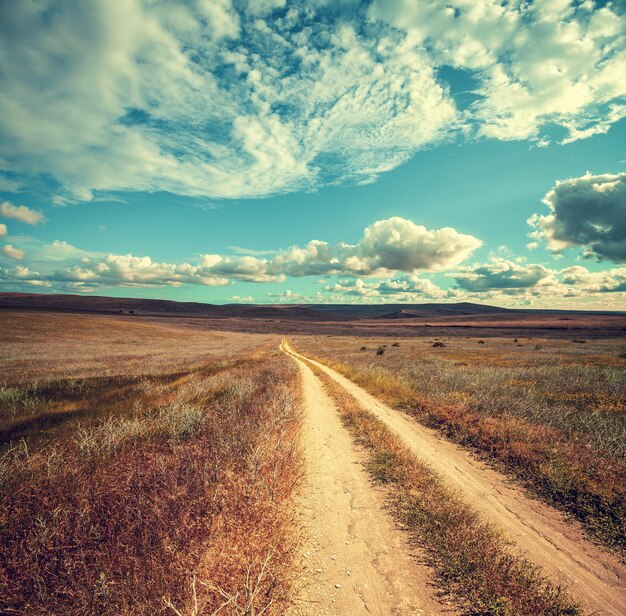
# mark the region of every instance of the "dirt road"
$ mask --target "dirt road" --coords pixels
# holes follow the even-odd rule
[[[303,440],[307,477],[302,503],[303,523],[308,539],[303,552],[303,584],[294,613],[306,615],[420,615],[451,614],[451,609],[445,611],[435,597],[435,590],[428,586],[429,569],[415,561],[415,549],[409,548],[405,534],[395,527],[391,517],[385,512],[384,496],[373,487],[361,463],[360,455],[340,421],[335,405],[309,367],[297,360],[301,374],[305,409]]]
[[[357,401],[387,425],[420,458],[426,462],[463,496],[468,503],[499,528],[523,551],[528,559],[541,566],[551,579],[567,587],[572,595],[590,612],[597,614],[626,615],[626,567],[616,558],[585,539],[578,524],[564,520],[560,513],[547,505],[533,499],[499,473],[477,460],[467,451],[438,437],[434,431],[426,428],[406,415],[387,406],[338,373],[320,363],[304,358],[284,343],[281,348],[301,364],[301,359],[306,359],[323,371],[354,396]],[[309,405],[316,405],[315,385],[310,382]]]

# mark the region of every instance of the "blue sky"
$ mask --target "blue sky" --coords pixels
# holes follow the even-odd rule
[[[626,16],[618,4],[545,0],[536,2],[376,0],[369,2],[202,0],[191,2],[39,2],[3,2],[0,16],[0,290],[103,294],[217,302],[386,302],[473,301],[520,307],[626,308]]]

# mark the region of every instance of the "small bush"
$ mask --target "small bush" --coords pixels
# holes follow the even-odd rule
[[[377,348],[376,353],[377,356],[381,356],[384,354],[385,350],[385,347],[386,346],[382,345]]]
[[[443,342],[437,341],[438,342],[434,342],[432,346],[436,348],[445,347],[445,344]]]
[[[572,342],[574,343],[585,344],[586,342],[586,340],[582,339],[573,339]]]
[[[392,345],[392,347],[400,347],[400,343],[398,342],[394,342]]]
[[[365,346],[363,346],[359,349],[362,351],[366,351],[367,349],[367,347]]]
[[[478,344],[485,344],[485,341],[483,340],[478,340]]]

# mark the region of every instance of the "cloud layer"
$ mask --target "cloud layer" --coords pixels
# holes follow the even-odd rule
[[[58,203],[93,199],[94,192],[165,190],[180,194],[222,198],[259,196],[341,182],[366,182],[406,161],[418,150],[456,133],[501,139],[545,139],[544,127],[558,124],[566,130],[565,142],[602,132],[626,114],[625,16],[607,6],[596,9],[592,2],[545,1],[532,3],[462,0],[446,3],[430,0],[375,0],[369,7],[364,3],[203,0],[169,3],[129,0],[65,3],[54,0],[12,1],[0,3],[0,162],[0,184],[14,187],[54,179]],[[440,69],[455,67],[476,79],[475,101],[466,109],[459,109]]]
[[[458,265],[483,243],[471,235],[462,234],[451,228],[429,230],[406,219],[395,217],[376,222],[365,229],[361,240],[355,244],[342,243],[335,246],[319,240],[312,240],[304,247],[294,246],[277,252],[270,257],[209,254],[201,255],[195,263],[175,263],[157,262],[146,256],[122,255],[90,253],[60,241],[33,247],[31,259],[50,272],[40,274],[40,280],[64,284],[86,289],[99,286],[178,286],[184,284],[195,284],[209,286],[225,285],[232,281],[264,283],[284,281],[286,277],[296,277],[328,275],[367,276],[383,276],[393,272],[439,271]],[[7,245],[4,253],[13,258],[22,258],[7,252]],[[58,263],[63,263],[62,267],[54,267]]]
[[[588,175],[559,182],[542,200],[551,211],[546,215],[533,214],[528,223],[535,229],[529,235],[535,240],[540,241],[545,240],[549,249],[558,253],[571,246],[585,247],[585,257],[618,262],[626,262],[626,173],[619,174]]]

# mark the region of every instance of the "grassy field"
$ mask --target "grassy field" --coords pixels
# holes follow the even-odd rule
[[[277,334],[211,331],[203,320],[7,311],[0,315],[0,614],[171,614],[180,616],[284,614],[295,605],[303,573],[299,561],[302,543],[299,498],[303,481],[303,454],[300,443],[302,396],[296,363],[278,350]],[[296,349],[321,359],[376,395],[510,472],[543,498],[582,520],[594,537],[618,551],[624,548],[626,465],[626,394],[624,344],[619,340],[439,337],[402,338],[306,335],[292,339]],[[448,487],[346,395],[336,390],[332,395],[346,426],[371,453],[367,465],[373,478],[392,487],[396,519],[419,536],[438,577],[432,583],[458,599],[461,608],[477,614],[578,614],[578,608],[528,562],[507,549],[506,539],[458,500]]]
[[[303,336],[292,339],[297,349],[328,364],[388,403],[413,415],[423,423],[439,430],[448,438],[472,448],[521,480],[537,494],[582,521],[591,534],[606,545],[624,552],[626,532],[626,346],[622,340],[499,338],[482,339],[461,337],[405,339]]]
[[[352,396],[315,366],[309,364],[324,384],[337,406],[344,424],[356,439],[368,452],[366,467],[375,481],[388,487],[390,509],[402,527],[411,533],[416,543],[424,548],[428,560],[436,573],[438,584],[458,605],[461,610],[477,614],[499,614],[505,616],[521,614],[575,616],[583,614],[583,610],[558,587],[543,577],[541,571],[510,547],[500,532],[493,526],[485,522],[427,465],[418,460],[382,422],[360,406]]]
[[[292,556],[297,544],[292,497],[301,475],[297,436],[300,418],[296,371],[289,359],[277,354],[270,337],[188,331],[175,325],[138,323],[124,318],[71,315],[3,314],[0,396],[1,494],[0,612],[27,614],[209,614],[219,609],[225,614],[282,613],[289,601]]]

